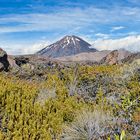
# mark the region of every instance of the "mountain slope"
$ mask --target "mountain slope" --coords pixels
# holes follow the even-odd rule
[[[58,60],[68,62],[66,61],[70,61],[73,62],[71,61],[76,62],[86,61],[97,62],[101,62],[99,61],[111,52],[110,50],[105,50],[103,51],[89,52],[80,53],[75,55],[62,57],[57,58]]]
[[[76,36],[65,36],[65,37],[55,43],[48,46],[38,52],[37,53],[37,54],[46,56],[55,58],[58,57],[69,56],[77,54],[83,52],[93,52],[97,51],[96,49],[92,48],[90,48],[91,44],[88,43],[82,39]]]

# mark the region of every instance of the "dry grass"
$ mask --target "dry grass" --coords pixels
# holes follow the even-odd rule
[[[62,135],[62,140],[93,140],[98,139],[98,140],[103,138],[104,137],[108,138],[108,135],[112,134],[114,130],[113,129],[114,126],[116,122],[111,115],[111,114],[102,110],[94,110],[93,112],[91,111],[84,111],[80,113],[79,114],[74,122],[70,125],[65,126],[64,128],[63,137]]]

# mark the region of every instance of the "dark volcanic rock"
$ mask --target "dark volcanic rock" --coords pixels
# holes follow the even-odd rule
[[[0,48],[0,71],[8,71],[9,69],[10,63],[9,65],[8,57],[7,53],[3,50]]]
[[[22,56],[18,56],[20,57],[15,57],[15,61],[18,66],[21,66],[25,64],[29,63],[29,58]]]
[[[77,54],[83,52],[93,52],[97,51],[96,49],[92,48],[90,48],[91,45],[85,41],[80,38],[76,36],[65,36],[64,38],[60,40],[55,43],[48,46],[41,50],[42,51],[37,52],[37,54],[46,56],[55,58],[58,57],[69,56]]]

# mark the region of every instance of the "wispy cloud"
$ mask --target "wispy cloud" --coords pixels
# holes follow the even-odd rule
[[[118,31],[116,30],[121,30],[125,28],[124,26],[114,26],[116,27],[112,27],[111,32]]]
[[[26,14],[15,14],[3,16],[0,17],[0,23],[4,26],[0,26],[0,33],[20,32],[34,31],[38,31],[59,30],[66,30],[72,28],[84,28],[90,26],[94,28],[97,26],[97,22],[99,24],[109,24],[117,22],[130,22],[132,19],[131,14],[135,20],[140,21],[140,17],[139,12],[140,14],[140,8],[137,8],[123,7],[123,9],[120,7],[113,7],[112,9],[108,9],[98,8],[91,6],[93,7],[85,8],[84,10],[80,8],[63,8],[51,13],[46,13],[38,14],[40,13]],[[118,26],[120,27],[114,27],[111,31],[119,30],[123,28],[123,26]],[[11,23],[17,23],[17,25],[11,26]]]
[[[133,4],[136,4],[136,6],[140,5],[140,0],[126,0],[129,2]]]

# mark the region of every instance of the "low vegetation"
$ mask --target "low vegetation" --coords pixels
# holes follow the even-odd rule
[[[98,66],[81,66],[79,65],[61,68],[57,66],[43,70],[40,74],[32,73],[30,69],[23,67],[22,76],[18,72],[13,75],[13,73],[1,73],[0,78],[0,140],[131,140],[135,139],[136,140],[140,138],[140,67],[139,60],[128,65]],[[34,75],[28,75],[29,73]]]

